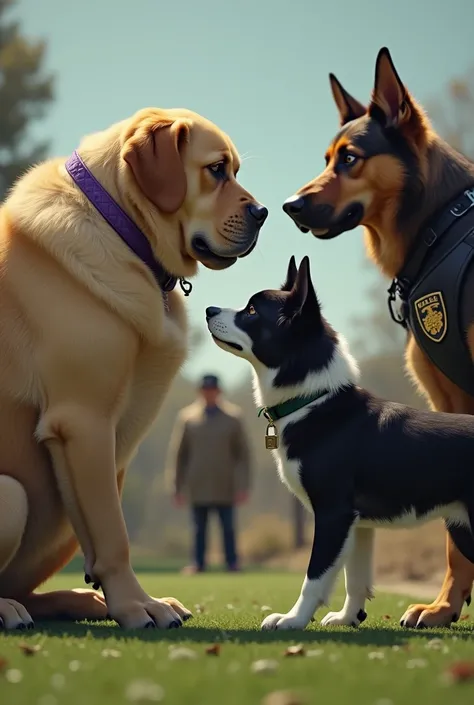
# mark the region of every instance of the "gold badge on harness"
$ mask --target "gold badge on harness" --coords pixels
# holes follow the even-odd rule
[[[421,327],[426,336],[434,342],[438,343],[442,341],[446,334],[447,330],[447,317],[445,305],[442,293],[438,291],[426,295],[418,299],[414,303],[417,317]]]

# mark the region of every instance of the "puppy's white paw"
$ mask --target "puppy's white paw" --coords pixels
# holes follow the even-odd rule
[[[367,614],[362,608],[357,611],[353,610],[348,610],[342,609],[341,611],[328,613],[321,621],[321,626],[348,626],[357,627],[367,618]]]
[[[303,629],[307,626],[307,622],[301,620],[297,615],[289,613],[285,614],[274,613],[265,618],[261,626],[262,630],[293,630],[291,629],[299,630]]]

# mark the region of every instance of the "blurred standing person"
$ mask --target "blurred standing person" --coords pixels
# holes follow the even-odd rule
[[[241,418],[241,410],[223,399],[218,378],[214,375],[204,375],[201,381],[198,399],[180,412],[171,437],[168,460],[168,472],[172,477],[175,500],[178,507],[188,502],[191,508],[194,532],[194,564],[184,570],[190,573],[203,572],[206,568],[207,529],[210,512],[217,513],[221,525],[226,566],[228,571],[239,571],[235,531],[235,506],[246,502],[249,494],[251,467],[249,444]]]

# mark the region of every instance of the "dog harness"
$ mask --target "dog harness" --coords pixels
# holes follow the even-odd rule
[[[444,373],[446,377],[467,393],[474,397],[474,366],[467,343],[465,325],[461,318],[463,284],[467,270],[474,255],[474,187],[466,190],[444,208],[422,231],[419,240],[404,266],[389,288],[388,305],[392,319],[413,334],[417,343],[434,365]],[[474,320],[474,300],[469,313],[468,321]]]
[[[168,311],[168,293],[172,291],[178,282],[178,278],[170,274],[155,257],[148,239],[110,195],[93,175],[83,161],[76,150],[66,162],[65,168],[77,186],[106,221],[133,252],[151,271],[162,292],[165,307]],[[179,282],[184,293],[187,297],[192,289],[192,284],[183,278],[179,278]]]

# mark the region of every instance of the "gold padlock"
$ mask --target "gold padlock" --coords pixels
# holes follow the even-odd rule
[[[266,449],[271,450],[278,449],[279,445],[279,436],[276,428],[273,423],[268,423],[265,436],[265,445]]]

